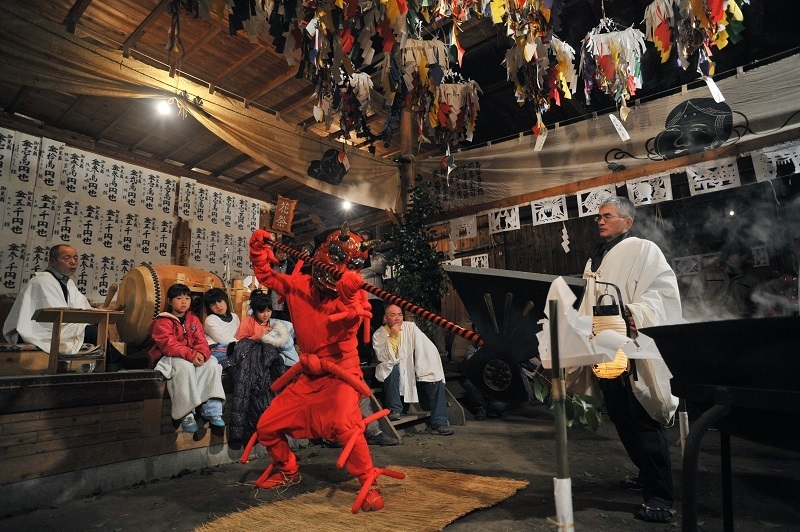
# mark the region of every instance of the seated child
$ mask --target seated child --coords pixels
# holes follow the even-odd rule
[[[240,323],[238,316],[231,311],[228,297],[224,290],[217,288],[212,288],[205,293],[204,299],[207,315],[204,324],[205,335],[213,356],[221,363],[227,358],[228,346],[236,342],[236,336]]]
[[[244,318],[236,335],[237,340],[247,338],[272,345],[277,348],[287,367],[291,367],[299,360],[299,356],[294,346],[294,329],[291,323],[283,320],[271,318],[272,311],[271,298],[269,294],[257,288],[250,295],[250,307],[252,314]]]
[[[183,284],[173,284],[167,292],[167,304],[165,312],[158,314],[149,327],[148,333],[154,344],[149,353],[151,362],[165,377],[172,404],[171,418],[180,421],[185,432],[195,432],[199,429],[194,416],[195,407],[201,406],[201,414],[214,426],[225,426],[222,416],[225,394],[221,379],[222,368],[210,352],[199,318],[189,310],[192,301],[190,288]]]

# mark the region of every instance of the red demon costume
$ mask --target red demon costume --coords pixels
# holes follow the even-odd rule
[[[277,395],[258,422],[257,429],[244,453],[242,461],[246,461],[255,439],[266,447],[272,458],[272,463],[256,483],[259,487],[270,488],[300,482],[299,468],[285,436],[339,440],[345,447],[337,465],[346,465],[349,472],[361,481],[363,487],[351,510],[377,510],[383,507],[384,502],[375,480],[382,472],[402,479],[403,474],[374,467],[363,432],[365,423],[358,405],[361,395],[369,393],[359,366],[357,347],[357,334],[363,319],[369,324],[370,306],[365,292],[360,289],[363,280],[359,272],[367,256],[366,248],[358,235],[350,233],[345,226],[342,230],[333,232],[315,253],[314,258],[333,266],[343,275],[334,285],[333,276],[321,269],[314,267],[311,275],[300,273],[302,263],[298,263],[292,275],[275,273],[270,266],[278,261],[266,241],[271,239],[269,233],[260,229],[255,231],[250,240],[250,257],[259,282],[283,296],[287,301],[301,354],[300,361],[272,386],[279,389],[294,377],[300,376]]]

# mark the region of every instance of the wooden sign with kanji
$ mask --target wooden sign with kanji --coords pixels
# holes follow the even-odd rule
[[[286,235],[294,236],[291,230],[295,207],[297,201],[279,196],[273,216],[271,230]]]

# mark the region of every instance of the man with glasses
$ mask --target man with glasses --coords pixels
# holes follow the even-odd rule
[[[571,388],[585,392],[596,383],[602,391],[608,415],[614,424],[625,448],[640,474],[634,479],[627,479],[621,483],[622,487],[642,490],[645,503],[635,517],[652,522],[666,522],[671,519],[673,502],[670,451],[663,425],[669,423],[677,407],[677,398],[671,395],[669,381],[671,375],[662,359],[629,361],[627,370],[619,377],[611,379],[597,379],[588,367],[570,369],[568,379]],[[626,319],[631,336],[635,336],[637,328],[668,324],[681,321],[681,306],[676,276],[658,246],[653,242],[630,235],[635,213],[634,205],[625,197],[612,197],[603,202],[595,219],[602,242],[595,249],[585,268],[584,277],[616,285],[621,291]],[[587,289],[579,312],[590,316],[597,302]],[[604,285],[598,285],[598,289],[604,290]]]

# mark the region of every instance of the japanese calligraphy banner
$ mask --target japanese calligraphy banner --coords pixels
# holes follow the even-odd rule
[[[112,283],[119,283],[127,272],[141,263],[171,263],[173,235],[176,225],[176,213],[189,221],[192,234],[191,265],[217,274],[227,279],[242,278],[251,271],[247,245],[250,236],[257,226],[264,203],[165,174],[67,146],[62,143],[0,128],[0,238],[0,293],[16,294],[33,274],[47,268],[49,247],[66,242],[79,252],[79,267],[74,279],[79,289],[96,303],[103,299]]]

